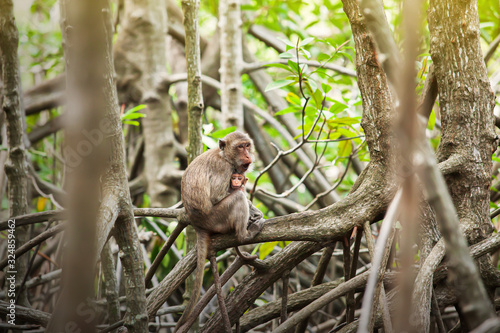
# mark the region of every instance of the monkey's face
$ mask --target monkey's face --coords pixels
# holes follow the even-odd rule
[[[236,147],[237,152],[237,156],[239,156],[240,165],[240,169],[244,172],[246,172],[249,168],[251,163],[253,162],[252,145],[249,141],[239,143]]]
[[[253,161],[253,141],[245,134],[237,131],[227,135],[224,139],[219,140],[219,148],[226,160],[230,162],[239,174],[243,174],[248,171]]]
[[[233,189],[237,189],[241,188],[242,185],[245,178],[243,175],[239,174],[233,174],[231,177],[231,188]]]

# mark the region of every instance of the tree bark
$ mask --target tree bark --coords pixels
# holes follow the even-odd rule
[[[494,129],[494,118],[493,114],[494,100],[481,50],[477,1],[473,0],[459,2],[443,0],[432,0],[429,4],[428,17],[431,51],[439,92],[440,109],[442,120],[442,134],[436,157],[441,165],[459,163],[445,178],[449,192],[456,208],[461,227],[470,245],[483,239],[493,231],[489,215],[489,189],[491,185],[492,162],[491,155],[496,150],[498,142]],[[477,327],[493,314],[489,306],[484,306],[484,298],[479,295],[481,288],[477,284],[477,277],[464,269],[463,265],[456,266],[452,263],[456,270],[451,279],[461,283],[456,284],[460,308],[467,321],[462,324],[468,331]]]
[[[124,322],[129,332],[145,332],[147,327],[143,262],[133,214],[126,173],[123,136],[119,113],[111,43],[112,30],[109,0],[94,0],[82,3],[70,0],[61,2],[62,23],[67,73],[67,86],[71,113],[66,135],[68,146],[65,150],[67,169],[70,174],[68,214],[71,222],[69,231],[70,245],[66,255],[67,259],[63,272],[65,284],[59,301],[47,331],[57,331],[71,321],[77,323],[86,332],[93,331],[92,321],[94,317],[81,316],[82,308],[93,295],[94,270],[98,255],[102,250],[114,225],[115,237],[121,250],[121,256],[127,287],[127,315]]]
[[[160,82],[166,75],[166,36],[167,28],[166,5],[164,1],[142,0],[126,0],[122,28],[118,35],[114,50],[116,70],[119,79],[117,84],[121,102],[137,104],[142,103],[147,106],[145,113],[146,117],[142,119],[143,129],[145,140],[145,170],[152,207],[168,207],[177,202],[180,193],[170,181],[171,170],[176,170],[175,158],[175,148],[171,114],[170,99],[168,92],[160,87]]]
[[[188,116],[188,131],[187,135],[188,139],[188,145],[187,149],[188,157],[188,164],[203,152],[202,131],[202,115],[204,107],[203,102],[201,75],[201,59],[199,25],[198,13],[200,4],[200,0],[185,0],[181,2],[184,15],[185,45],[187,76],[188,100],[187,110]],[[186,251],[193,249],[196,243],[196,234],[193,226],[188,226],[186,230]],[[189,302],[194,286],[195,275],[193,274],[186,279],[185,287],[185,291],[183,295],[185,302]],[[193,326],[198,327],[198,319]]]
[[[28,173],[24,140],[25,131],[23,127],[24,119],[24,112],[21,108],[21,90],[18,53],[19,34],[17,29],[13,12],[13,2],[10,0],[0,1],[0,61],[3,86],[3,101],[2,108],[6,116],[6,121],[8,152],[8,157],[4,167],[8,182],[9,213],[11,217],[28,213],[28,206],[27,177]],[[8,271],[15,271],[16,289],[18,288],[27,271],[29,257],[16,258],[15,267],[10,267]],[[14,228],[15,248],[22,246],[29,238],[29,227],[19,227]],[[20,305],[29,306],[26,291],[22,291],[18,296]]]
[[[222,121],[225,127],[236,126],[239,130],[243,129],[243,110],[241,73],[243,61],[242,58],[242,42],[240,0],[221,0],[219,4],[220,51],[221,67],[220,66],[221,84],[221,101]]]

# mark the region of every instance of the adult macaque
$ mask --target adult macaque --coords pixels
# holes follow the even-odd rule
[[[243,190],[233,190],[233,184],[240,189],[247,182],[244,174],[249,168],[253,160],[253,141],[245,134],[237,131],[229,134],[223,139],[219,141],[219,147],[207,151],[193,160],[186,170],[182,178],[181,187],[182,200],[191,225],[195,228],[197,236],[197,270],[192,294],[189,303],[177,325],[177,329],[180,328],[192,311],[198,299],[203,280],[203,268],[207,257],[211,234],[235,232],[238,241],[242,242],[252,238],[260,231],[263,221],[261,212],[248,201]],[[233,173],[237,174],[242,178],[232,180]]]

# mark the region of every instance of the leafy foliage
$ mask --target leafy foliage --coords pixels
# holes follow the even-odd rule
[[[282,43],[275,50],[249,34],[245,34],[245,43],[258,60],[270,62],[264,69],[274,80],[266,87],[265,92],[275,91],[282,95],[288,104],[284,109],[270,111],[278,121],[288,116],[295,117],[301,125],[297,130],[296,140],[310,140],[315,153],[322,156],[320,167],[324,169],[332,183],[341,179],[337,192],[343,196],[349,191],[357,176],[351,171],[342,180],[339,175],[353,156],[364,162],[370,161],[361,124],[362,104],[355,78],[337,73],[328,67],[333,64],[354,70],[356,56],[347,17],[343,11],[341,1],[327,0],[306,1],[300,0],[250,0],[243,5],[243,28],[245,32],[252,26],[261,26],[277,36]],[[56,0],[35,0],[27,10],[21,11],[17,18],[20,34],[20,52],[22,79],[25,90],[36,84],[56,77],[64,72],[64,67],[61,32],[59,27]],[[30,158],[39,177],[58,186],[64,186],[64,170],[62,145],[65,134],[58,133],[47,137],[30,148]],[[480,32],[485,49],[500,33],[500,15],[498,4],[488,0],[479,0]],[[205,112],[203,140],[206,149],[216,147],[218,140],[236,128],[222,128],[217,111],[209,106]],[[202,37],[209,39],[216,30],[218,0],[201,1],[200,22]],[[140,132],[141,119],[146,115],[140,112],[145,106],[139,105],[122,112],[121,116],[126,137],[132,137]],[[417,92],[421,92],[431,64],[428,37],[421,39],[421,53],[415,66],[418,70],[418,81]],[[269,110],[268,102],[246,74],[242,76],[244,97],[263,110]],[[399,30],[402,1],[385,1],[388,20],[395,33],[397,43],[401,44],[404,37]],[[55,108],[47,112],[27,116],[26,121],[28,133],[62,114],[62,108]],[[279,131],[263,119],[258,117],[266,136],[283,149],[292,148]],[[440,115],[433,112],[430,117],[427,129],[433,136],[431,143],[434,148],[439,144]],[[303,186],[299,186],[293,200],[304,206],[313,199]],[[274,242],[260,245],[258,249],[260,258],[270,255],[276,246],[285,247],[284,242]],[[41,197],[33,199],[33,210],[40,211],[54,209],[50,201]],[[260,187],[267,190],[273,190],[270,174],[264,174],[259,180]],[[247,174],[252,183],[264,166],[261,164]],[[167,256],[163,263],[164,273],[177,260],[172,256]],[[143,194],[138,205],[144,207],[150,206],[149,197]],[[174,222],[167,227],[159,224],[161,229],[167,234],[173,230]],[[158,252],[161,242],[152,245],[152,257]],[[184,248],[184,237],[177,239],[177,248]],[[299,181],[298,176],[290,175],[290,181],[296,185]],[[2,210],[7,207],[7,199],[2,197]],[[144,220],[140,227],[150,229],[150,225]],[[498,61],[499,55],[497,51],[492,62]],[[265,211],[266,216],[273,216],[272,211]],[[256,205],[266,210],[257,199]],[[176,128],[178,133],[188,129]],[[134,149],[127,147],[131,156]],[[422,30],[426,29],[423,21]]]

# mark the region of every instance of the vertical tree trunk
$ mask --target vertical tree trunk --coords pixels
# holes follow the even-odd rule
[[[471,245],[477,242],[493,231],[489,215],[489,189],[491,184],[492,161],[491,156],[497,147],[493,115],[494,99],[481,51],[477,0],[460,1],[434,0],[429,2],[428,19],[430,34],[431,53],[439,90],[439,97],[442,120],[442,137],[437,153],[438,161],[450,170],[445,177],[451,197],[456,208],[462,229]],[[471,293],[477,288],[468,288],[466,281],[461,280],[457,296],[466,322],[462,324],[469,330],[479,326],[491,313],[491,309],[484,307],[482,311],[476,307],[482,303],[475,303]],[[489,266],[486,256],[481,262],[480,266]],[[465,274],[461,276],[454,276],[453,279],[465,279]]]
[[[99,179],[102,174],[107,147],[102,140],[89,140],[87,136],[93,137],[95,133],[100,133],[99,124],[100,111],[106,103],[103,88],[107,77],[101,74],[106,71],[103,60],[106,48],[106,31],[102,17],[105,4],[103,0],[93,0],[83,3],[70,0],[60,1],[61,23],[66,70],[69,117],[66,128],[64,153],[68,186],[68,217],[69,229],[66,234],[68,241],[63,262],[61,293],[47,328],[48,332],[59,332],[70,326],[85,332],[95,332],[95,316],[82,316],[81,311],[91,309],[89,300],[93,298],[93,284],[95,276],[95,263],[97,239],[96,234],[99,205]]]
[[[70,324],[84,332],[95,331],[92,321],[97,317],[87,301],[93,297],[93,288],[96,259],[101,252],[114,225],[114,235],[120,247],[126,282],[127,310],[125,325],[129,332],[145,332],[147,328],[143,261],[132,209],[126,174],[123,133],[119,115],[111,42],[112,30],[109,0],[92,0],[84,2],[66,0],[61,2],[61,16],[67,75],[68,104],[71,111],[67,128],[65,153],[69,182],[69,216],[70,223],[68,247],[63,268],[63,289],[47,331],[61,331]]]
[[[118,88],[121,95],[120,100],[126,103],[141,103],[146,104],[146,117],[142,119],[143,129],[145,140],[145,173],[152,206],[167,207],[177,202],[179,193],[177,189],[169,182],[171,171],[176,170],[174,139],[172,124],[170,101],[168,93],[160,88],[160,82],[166,75],[166,44],[167,18],[166,5],[163,0],[126,0],[122,27],[115,45],[115,63],[118,76]]]
[[[182,5],[184,14],[185,40],[187,70],[188,94],[188,141],[189,145],[187,149],[188,153],[188,163],[203,152],[202,133],[202,112],[204,107],[203,100],[201,78],[200,43],[198,20],[199,0],[183,0]]]
[[[242,46],[241,19],[240,4],[239,0],[221,0],[219,3],[219,27],[221,32],[220,36],[221,54],[220,58],[221,62],[220,72],[221,78],[221,108],[224,127],[235,126],[239,129],[243,129],[243,115],[242,92],[242,87],[240,74],[242,66]]]
[[[437,154],[439,163],[451,159],[460,160],[461,166],[457,171],[445,177],[449,190],[458,213],[459,218],[470,243],[474,243],[484,238],[485,234],[491,234],[492,226],[489,216],[489,190],[491,183],[492,153],[497,147],[493,115],[494,99],[481,51],[477,0],[460,1],[434,0],[430,2],[428,14],[429,29],[431,36],[431,56],[433,60],[439,91],[440,110],[442,117],[442,135]]]
[[[200,4],[200,0],[182,0],[182,7],[184,15],[185,47],[187,71],[188,95],[188,145],[187,149],[188,157],[188,163],[190,163],[199,155],[203,152],[202,133],[202,114],[204,106],[203,101],[201,77],[201,64],[199,24],[198,14]],[[196,234],[193,226],[188,226],[186,230],[186,251],[192,250],[196,243]],[[194,287],[195,275],[191,274],[186,280],[184,298],[187,303],[189,301]],[[193,326],[198,327],[198,319]]]
[[[9,213],[11,217],[28,213],[27,175],[26,152],[23,139],[24,135],[23,120],[25,111],[21,109],[21,103],[20,99],[21,91],[18,53],[18,44],[19,36],[13,13],[13,2],[9,0],[0,1],[0,65],[2,65],[3,97],[2,109],[5,113],[6,118],[8,157],[4,167],[8,182]],[[8,269],[15,272],[17,288],[26,274],[29,256],[25,256],[16,259],[15,268]],[[16,227],[14,231],[16,249],[24,244],[29,238],[28,227]],[[28,302],[25,290],[19,297],[18,304],[27,306]]]

